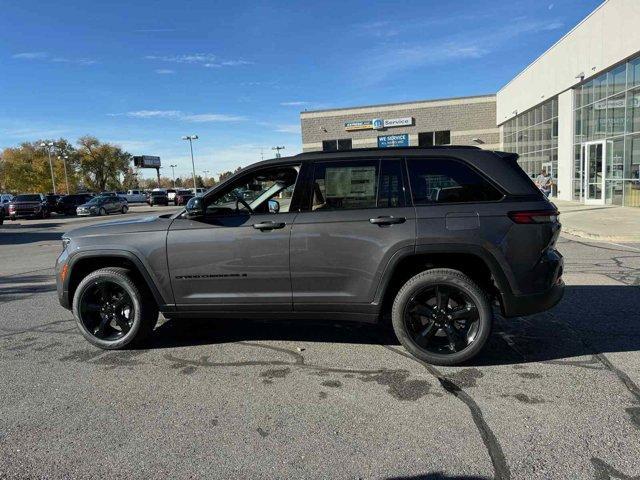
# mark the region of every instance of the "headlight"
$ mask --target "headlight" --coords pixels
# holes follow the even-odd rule
[[[66,249],[70,243],[70,238],[66,237],[62,237],[62,247],[63,251],[66,250]]]

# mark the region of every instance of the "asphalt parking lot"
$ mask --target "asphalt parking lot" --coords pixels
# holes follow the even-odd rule
[[[6,224],[0,228],[0,478],[570,478],[621,479],[640,478],[640,244],[599,243],[563,235],[559,246],[566,259],[566,298],[553,310],[527,319],[497,320],[489,346],[473,363],[457,368],[431,367],[409,357],[384,328],[332,323],[209,321],[162,321],[146,349],[107,353],[91,346],[78,335],[71,313],[58,306],[52,268],[60,247],[60,235],[74,226],[106,219],[54,218]],[[127,215],[147,214],[151,209],[141,205]],[[161,207],[151,211],[173,211],[175,207]]]

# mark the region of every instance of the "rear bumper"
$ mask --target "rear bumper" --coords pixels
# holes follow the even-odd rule
[[[526,316],[548,310],[555,306],[563,298],[565,287],[563,280],[559,279],[557,283],[552,286],[549,290],[541,293],[525,295],[520,295],[502,294],[502,305],[503,315],[507,317]]]

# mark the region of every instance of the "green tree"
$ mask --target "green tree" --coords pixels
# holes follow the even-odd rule
[[[128,152],[124,151],[118,146],[107,143],[100,142],[97,138],[90,136],[83,136],[78,141],[78,153],[80,164],[80,171],[84,182],[89,189],[99,191],[107,189],[121,189],[120,175],[125,175],[129,167],[131,156]]]

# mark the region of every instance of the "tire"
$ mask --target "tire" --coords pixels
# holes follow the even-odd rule
[[[107,215],[106,209],[103,206],[101,209],[100,207],[99,214],[100,216],[104,216]]]
[[[16,221],[16,216],[9,216],[9,219],[12,221]]]
[[[470,359],[479,353],[485,344],[490,334],[493,321],[493,311],[489,300],[483,290],[474,283],[468,276],[457,270],[442,268],[437,268],[424,271],[408,280],[397,294],[392,307],[392,323],[394,331],[399,341],[412,355],[425,362],[436,365],[457,365]],[[424,292],[433,289],[438,293],[438,286],[449,291],[458,293],[471,301],[475,307],[474,314],[478,318],[469,323],[475,332],[472,340],[466,339],[467,345],[459,351],[452,351],[448,353],[436,353],[416,343],[408,323],[413,321],[411,315],[408,310],[413,301]],[[451,329],[451,320],[447,321],[445,312],[439,319],[445,327],[435,327],[428,325],[422,333],[424,335],[427,329],[435,328],[435,334],[444,333],[449,333],[446,329]],[[431,340],[426,341],[428,348],[430,342],[434,342],[434,334],[430,335]],[[447,307],[449,304],[449,294],[447,294]],[[432,320],[427,319],[427,324]]]
[[[122,349],[141,345],[147,339],[154,329],[158,319],[158,308],[153,299],[146,296],[129,277],[129,272],[126,268],[108,267],[90,273],[79,284],[74,294],[72,309],[76,322],[81,333],[87,341],[100,348],[107,350]],[[90,289],[100,282],[106,281],[116,285],[128,294],[132,302],[132,321],[130,330],[118,338],[113,340],[99,338],[92,333],[85,324],[81,316],[83,299]]]
[[[121,211],[122,214],[126,214],[128,210],[128,207],[125,205],[123,205]]]

